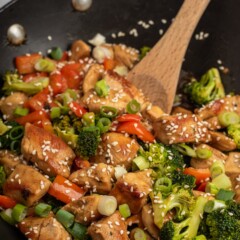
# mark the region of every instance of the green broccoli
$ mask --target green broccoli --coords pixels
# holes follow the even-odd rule
[[[229,136],[230,137],[233,139],[236,144],[238,149],[240,149],[240,123],[235,123],[237,124],[232,124],[227,127],[227,133]]]
[[[189,213],[189,214],[184,220],[180,221],[174,221],[173,219],[164,223],[164,224],[160,231],[160,239],[163,240],[179,240],[183,239],[190,240],[197,236],[199,226],[201,221],[201,217],[203,214],[205,205],[208,200],[204,197],[203,196],[199,196],[195,202],[195,203],[192,209]]]
[[[82,156],[80,157],[88,158],[94,156],[96,153],[98,145],[100,141],[100,132],[99,128],[95,127],[84,127],[80,133],[79,132],[78,138],[76,150],[77,155]]]
[[[222,98],[225,96],[225,92],[221,79],[219,72],[216,68],[212,68],[206,72],[201,78],[199,82],[195,79],[186,85],[184,91],[196,105],[203,105],[208,103],[211,101]]]
[[[18,74],[14,72],[7,72],[3,78],[4,82],[2,90],[7,95],[11,94],[11,92],[18,91],[23,92],[29,95],[33,95],[39,92],[44,88],[48,86],[49,82],[49,78],[47,77],[40,77],[30,82],[23,82]]]

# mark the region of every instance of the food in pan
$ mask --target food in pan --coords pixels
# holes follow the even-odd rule
[[[180,106],[174,107],[170,115],[166,114],[157,106],[152,105],[139,89],[131,84],[126,78],[128,72],[140,59],[144,57],[149,49],[145,47],[140,53],[135,49],[119,44],[109,44],[93,41],[97,46],[92,47],[80,39],[72,44],[70,52],[63,51],[58,47],[51,49],[48,56],[32,53],[16,57],[15,62],[16,71],[9,71],[4,75],[0,108],[2,115],[0,123],[0,173],[1,193],[0,197],[1,217],[10,224],[14,225],[29,239],[59,240],[66,239],[120,240],[129,239],[137,240],[154,239],[168,240],[187,239],[238,239],[240,235],[240,149],[240,96],[232,94],[227,95],[222,84],[220,74],[216,68],[209,69],[199,80],[192,78],[184,87],[184,93],[194,107],[190,110]]]

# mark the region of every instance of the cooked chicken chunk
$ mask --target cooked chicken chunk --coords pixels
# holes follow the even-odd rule
[[[45,218],[39,217],[28,217],[18,224],[18,226],[20,230],[28,239],[35,240],[70,240],[72,239],[68,232],[64,229],[64,228],[53,216],[49,215],[48,217],[43,217]]]
[[[75,216],[75,221],[87,226],[91,224],[94,221],[96,221],[100,219],[102,215],[98,212],[97,207],[98,209],[98,204],[100,197],[100,195],[94,194],[93,195],[87,196],[85,196],[77,200],[71,202],[63,207],[63,209],[74,214]]]
[[[132,161],[136,154],[139,148],[139,144],[135,140],[120,133],[119,133],[110,132],[103,135],[101,143],[99,145],[97,153],[91,160],[92,162],[99,163],[103,163],[110,164],[114,166],[120,165],[125,167],[128,171],[130,169],[132,165]]]
[[[112,166],[104,164],[105,163],[101,163],[93,165],[89,168],[81,169],[74,172],[70,175],[69,180],[75,183],[80,186],[84,187],[86,189],[90,190],[95,193],[103,194],[107,194],[111,191],[114,173],[114,169]]]
[[[118,211],[115,212],[115,213],[108,217],[106,217],[92,224],[88,229],[88,234],[91,236],[92,240],[128,240],[127,229],[126,223],[125,222]]]
[[[226,111],[231,111],[240,114],[240,96],[236,95],[237,96],[231,96],[229,95],[225,97],[226,98],[216,100],[210,103],[199,109],[196,109],[195,112],[200,118],[204,120],[219,115],[221,112]]]
[[[179,114],[171,116],[169,115],[164,115],[157,121],[153,123],[153,128],[155,133],[155,137],[165,144],[183,143],[188,142],[210,142],[211,138],[205,123],[199,119],[200,118],[193,114],[192,115],[186,114]]]
[[[136,214],[141,211],[142,207],[146,204],[147,200],[147,195],[151,192],[152,182],[150,175],[151,175],[151,170],[144,170],[146,171],[133,172],[124,174],[124,175],[119,178],[118,179],[115,186],[109,194],[115,196],[117,200],[119,205],[122,204],[127,203],[129,206],[132,214]]]
[[[232,184],[233,190],[235,191],[235,195],[234,199],[239,203],[240,203],[240,153],[238,152],[231,152],[228,157],[225,163],[225,168],[226,174],[230,177]]]
[[[141,92],[127,80],[124,78],[112,72],[107,74],[103,77],[106,81],[107,84],[110,88],[109,94],[105,97],[99,97],[95,91],[94,89],[90,90],[83,96],[82,100],[85,105],[89,108],[89,111],[98,112],[99,112],[101,107],[104,106],[108,106],[116,108],[119,112],[124,112],[128,103],[134,98],[135,99],[141,104],[142,108],[144,108],[146,100],[142,92]]]
[[[192,167],[199,169],[208,168],[210,168],[213,163],[214,162],[218,160],[219,161],[225,162],[226,158],[227,160],[227,155],[226,155],[220,151],[208,145],[204,144],[199,144],[201,145],[197,146],[197,149],[207,149],[211,151],[212,152],[212,156],[206,159],[196,158],[192,158],[190,163]]]
[[[32,205],[44,196],[47,192],[50,186],[51,182],[45,177],[40,173],[32,167],[21,164],[18,164],[15,168],[14,170],[7,179],[3,187],[4,196],[5,195],[6,195],[14,199],[18,202],[22,203],[28,206]]]
[[[0,150],[0,164],[3,165],[5,173],[8,175],[10,175],[16,166],[17,165],[21,162],[20,157],[14,153],[9,151],[10,150]]]
[[[89,45],[88,45],[84,42],[82,40],[78,40],[74,42],[73,43],[71,47],[71,53],[70,60],[77,61],[82,58],[85,58],[90,56],[91,49]]]
[[[28,98],[24,93],[16,92],[13,93],[7,97],[2,99],[0,102],[0,109],[3,114],[5,119],[12,120],[14,117],[14,110],[18,107],[24,106],[23,105]]]
[[[67,178],[70,174],[70,169],[72,162],[75,157],[73,150],[60,138],[53,134],[43,129],[30,124],[26,124],[24,136],[22,140],[21,150],[25,159],[34,163],[40,169],[50,176],[55,176],[59,174]]]

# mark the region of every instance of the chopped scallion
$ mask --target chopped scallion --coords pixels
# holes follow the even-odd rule
[[[12,210],[12,217],[16,222],[20,222],[26,217],[27,213],[27,207],[21,204],[16,204]]]
[[[75,217],[74,216],[74,215],[67,211],[61,209],[56,213],[56,217],[57,219],[64,227],[69,228],[73,225]]]
[[[129,207],[128,204],[121,204],[123,205],[119,205],[119,211],[122,217],[126,218],[125,219],[131,216],[131,212]]]
[[[126,108],[127,112],[131,114],[135,114],[139,112],[141,108],[139,101],[138,103],[137,100],[134,99],[132,100],[128,103]]]
[[[103,79],[99,81],[95,84],[95,90],[98,96],[102,97],[106,97],[109,93],[109,89],[110,89],[106,82],[107,81]]]
[[[43,217],[44,217],[48,216],[52,208],[51,205],[49,205],[44,203],[40,203],[36,205],[34,211],[35,209],[35,212],[38,216]]]

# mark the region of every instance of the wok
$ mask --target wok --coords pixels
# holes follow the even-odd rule
[[[176,14],[182,3],[180,0],[153,0],[149,1],[143,0],[94,0],[90,9],[85,12],[78,12],[73,9],[70,0],[18,0],[0,12],[0,73],[4,73],[8,69],[13,69],[13,58],[18,55],[40,51],[45,55],[48,49],[53,47],[58,46],[64,49],[68,48],[73,40],[82,39],[86,41],[92,38],[97,32],[102,34],[106,37],[107,42],[118,43],[123,43],[138,48],[145,46],[152,46],[157,42],[160,37],[159,30],[161,29],[165,31]],[[183,66],[184,71],[192,72],[197,76],[201,75],[208,69],[213,66],[218,67],[223,66],[229,68],[229,74],[223,74],[223,81],[227,92],[233,91],[240,92],[240,86],[238,79],[240,76],[240,66],[239,62],[240,52],[240,34],[239,25],[240,19],[239,8],[239,4],[234,0],[223,1],[219,0],[212,0],[208,8],[202,18],[195,32],[194,36],[200,32],[209,33],[209,36],[203,40],[197,40],[193,37],[187,52]],[[21,24],[25,27],[27,34],[27,41],[22,45],[17,47],[10,45],[7,40],[6,34],[8,27],[15,23]],[[19,231],[0,220],[0,234],[2,239],[26,239]],[[141,20],[145,22],[151,20],[155,23],[146,29],[137,24]],[[131,36],[128,32],[135,28],[138,30],[138,37]],[[112,33],[118,34],[119,32],[123,32],[127,35],[123,37],[112,38]],[[163,23],[162,19],[167,19],[167,24]],[[48,40],[48,36],[52,36],[52,40]],[[220,65],[218,60],[223,61]]]

